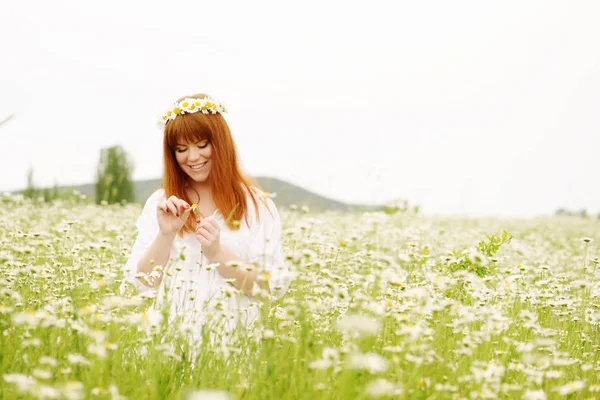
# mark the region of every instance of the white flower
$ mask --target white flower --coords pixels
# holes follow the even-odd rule
[[[262,338],[265,339],[270,339],[274,338],[275,334],[273,330],[269,329],[265,329],[262,334]]]
[[[107,354],[107,352],[105,346],[101,344],[89,344],[87,348],[88,352],[96,355],[100,358],[102,359],[106,358]]]
[[[102,343],[106,340],[107,334],[105,331],[98,330],[94,330],[94,331],[89,332],[89,336],[94,339],[96,343]]]
[[[69,400],[79,400],[84,398],[84,394],[83,392],[84,386],[81,382],[75,381],[72,381],[65,383],[61,390],[64,397]]]
[[[216,390],[200,390],[198,391],[194,391],[189,393],[185,396],[185,400],[231,400],[231,395],[227,392]]]
[[[68,354],[67,357],[68,362],[75,365],[79,364],[84,365],[90,365],[90,361],[80,354],[76,353],[74,354]]]
[[[330,368],[333,364],[331,360],[325,359],[319,359],[309,362],[308,366],[310,369],[314,369],[321,370]]]
[[[170,108],[164,112],[161,118],[163,125],[167,122],[174,119],[176,116],[176,115],[173,110],[173,107]]]
[[[350,368],[357,369],[367,370],[372,373],[376,373],[385,372],[388,368],[389,362],[383,357],[377,354],[373,353],[355,353],[348,356],[347,363]]]
[[[14,384],[19,392],[24,392],[29,391],[29,389],[33,387],[36,383],[35,379],[29,376],[23,374],[15,373],[9,374],[3,374],[3,379],[8,383]]]
[[[163,316],[161,312],[150,307],[147,311],[142,314],[141,320],[143,325],[147,328],[153,327],[157,327],[161,322],[163,318]]]
[[[163,129],[165,124],[169,121],[169,119],[167,115],[167,112],[166,112],[156,121],[157,128],[162,130]]]
[[[15,325],[27,325],[32,328],[36,327],[43,319],[49,316],[49,313],[44,310],[39,310],[35,311],[28,311],[12,314],[12,320]]]
[[[109,296],[102,299],[102,303],[105,308],[111,309],[120,308],[128,306],[136,306],[142,304],[142,299],[138,297],[126,298],[119,296]]]
[[[34,388],[34,393],[36,397],[44,399],[46,398],[53,399],[57,399],[61,397],[61,392],[56,389],[50,386],[46,385],[38,385],[38,386]]]
[[[373,381],[372,381],[366,386],[365,390],[368,396],[374,397],[391,396],[400,396],[402,393],[402,385],[393,383],[381,378],[379,378]]]
[[[222,103],[210,98],[200,99],[190,98],[186,98],[179,102],[175,104],[173,109],[177,108],[181,113],[175,113],[176,115],[171,118],[167,115],[167,120],[173,119],[179,114],[202,112],[204,114],[211,114],[222,113],[226,112],[226,108]]]
[[[429,296],[429,292],[424,288],[419,287],[415,287],[410,289],[403,293],[403,297],[415,299],[421,301],[427,300]]]
[[[112,383],[109,387],[109,391],[111,395],[111,399],[114,400],[125,400],[128,398],[119,394],[119,391],[117,386],[113,384]]]
[[[179,108],[183,111],[187,113],[193,113],[196,108],[196,99],[190,98],[186,98],[179,102]]]
[[[395,331],[395,335],[408,336],[412,342],[413,341],[418,339],[423,336],[423,334],[426,330],[420,324],[414,325],[406,324],[402,324],[399,329]]]
[[[223,103],[219,101],[216,101],[216,108],[219,113],[227,113],[227,109]]]
[[[40,379],[48,379],[52,378],[52,374],[50,371],[38,369],[36,367],[32,372],[33,376]]]
[[[207,111],[211,114],[216,114],[217,112],[217,108],[215,103],[209,100],[207,100],[204,105]]]
[[[471,262],[478,265],[484,266],[488,264],[488,260],[486,256],[480,252],[475,249],[471,249],[468,254],[468,257]]]
[[[343,317],[338,321],[338,325],[339,329],[345,332],[356,334],[360,336],[371,336],[375,335],[379,332],[381,325],[379,321],[373,317],[362,315],[354,314],[356,315],[347,315]]]
[[[13,309],[15,308],[3,305],[0,305],[0,314],[6,314],[10,313],[15,310]]]
[[[559,378],[563,373],[562,371],[552,370],[548,370],[550,371],[546,371],[545,376],[548,378]]]
[[[583,380],[577,380],[568,383],[562,386],[561,386],[554,388],[554,391],[558,391],[561,395],[566,395],[571,394],[584,388],[585,386],[585,381]]]
[[[528,389],[523,395],[522,399],[525,400],[545,400],[548,398],[547,397],[544,391],[540,389],[541,390],[530,390]]]
[[[45,356],[41,356],[39,360],[39,363],[43,365],[49,365],[55,367],[59,364],[58,363],[56,359],[52,357]]]

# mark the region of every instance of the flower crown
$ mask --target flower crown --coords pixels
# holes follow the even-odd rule
[[[168,121],[173,120],[179,115],[190,113],[202,112],[204,114],[209,114],[226,113],[227,111],[223,104],[211,98],[198,99],[194,98],[186,98],[173,104],[173,106],[164,113],[159,121],[159,126],[164,127]]]

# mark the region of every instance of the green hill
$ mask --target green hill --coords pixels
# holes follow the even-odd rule
[[[374,206],[354,204],[349,204],[328,198],[287,182],[275,178],[265,177],[256,177],[263,190],[277,194],[274,202],[280,207],[285,207],[295,204],[299,206],[308,206],[310,210],[318,212],[328,210],[353,211],[382,209],[382,206]],[[142,203],[156,190],[162,185],[160,179],[134,181],[135,189],[135,198],[136,202]],[[91,198],[95,198],[94,189],[94,184],[83,184],[64,187],[59,187],[58,191],[71,190],[77,190]]]

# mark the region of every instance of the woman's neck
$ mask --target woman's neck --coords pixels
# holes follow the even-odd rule
[[[192,201],[199,203],[201,199],[210,199],[212,198],[209,184],[202,184],[195,182],[192,184],[188,184],[189,194]]]

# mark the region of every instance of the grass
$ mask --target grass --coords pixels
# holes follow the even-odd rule
[[[394,398],[421,399],[522,398],[526,399],[595,398],[600,390],[600,292],[597,254],[598,221],[575,218],[544,218],[525,220],[429,218],[409,213],[312,213],[289,209],[281,209],[286,260],[295,277],[286,295],[280,300],[262,304],[260,322],[226,333],[206,323],[197,340],[189,341],[189,325],[171,322],[164,310],[153,310],[153,296],[119,292],[123,267],[136,234],[135,221],[141,210],[139,205],[98,206],[70,199],[48,203],[2,196],[0,214],[0,398],[116,398],[339,399]],[[210,321],[222,321],[228,311],[211,310]]]

